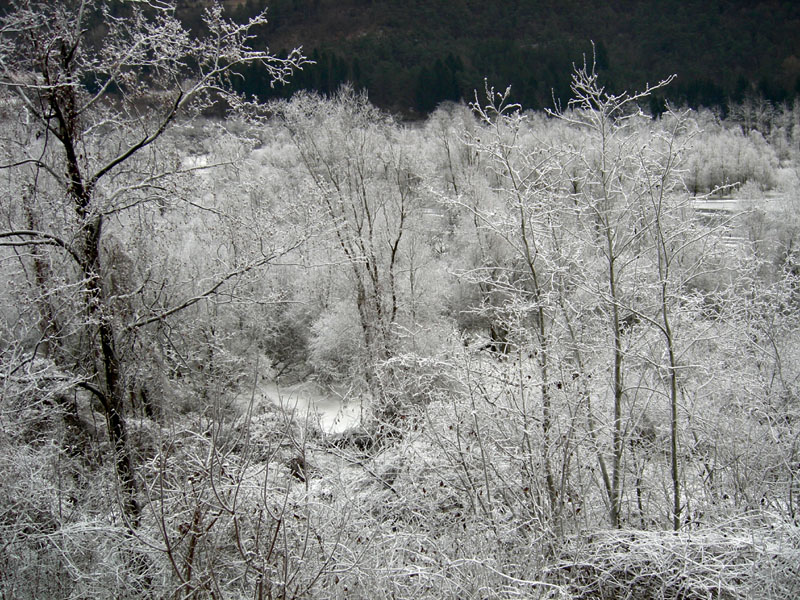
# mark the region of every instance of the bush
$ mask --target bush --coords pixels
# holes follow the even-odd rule
[[[712,192],[718,188],[728,186],[738,187],[750,182],[755,183],[760,191],[772,189],[777,185],[778,158],[773,149],[756,130],[745,136],[739,129],[720,128],[715,131],[708,131],[701,134],[687,157],[687,168],[685,176],[686,186],[692,194],[699,194]]]
[[[747,518],[743,517],[723,525],[684,532],[624,530],[597,531],[587,536],[575,536],[565,544],[559,561],[547,569],[548,575],[568,589],[573,598],[611,599],[630,596],[632,591],[637,599],[694,599],[795,598],[800,592],[800,527],[784,522],[751,524]]]
[[[352,303],[340,302],[331,308],[330,311],[319,316],[312,326],[308,362],[320,382],[329,383],[340,381],[348,377],[359,376],[364,365],[365,350],[362,341],[363,336],[358,328],[359,317]]]

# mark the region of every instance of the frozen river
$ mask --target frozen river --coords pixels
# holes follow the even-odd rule
[[[323,433],[340,433],[359,424],[361,415],[360,400],[356,398],[347,401],[341,394],[323,388],[312,382],[303,382],[285,386],[272,382],[260,384],[259,391],[262,396],[277,405],[299,422],[304,422],[307,418],[309,423],[315,424]]]

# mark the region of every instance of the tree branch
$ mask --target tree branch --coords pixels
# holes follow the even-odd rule
[[[182,90],[178,95],[172,107],[160,124],[157,130],[153,133],[144,137],[125,151],[107,163],[96,172],[90,179],[88,189],[93,190],[98,180],[118,165],[124,162],[141,149],[151,144],[161,136],[175,117],[188,96]]]
[[[227,282],[235,278],[245,274],[255,269],[270,263],[277,258],[284,255],[299,245],[299,241],[296,245],[258,260],[226,274],[219,279],[210,287],[201,293],[185,300],[179,304],[171,308],[152,316],[139,319],[127,326],[124,330],[127,333],[146,325],[161,321],[213,295]]]
[[[31,230],[14,230],[16,231],[0,232],[0,240],[16,237],[25,238],[35,238],[33,239],[23,239],[19,241],[0,241],[0,247],[21,247],[41,245],[50,245],[59,247],[65,250],[79,265],[83,264],[82,259],[71,246],[56,236],[43,232]]]

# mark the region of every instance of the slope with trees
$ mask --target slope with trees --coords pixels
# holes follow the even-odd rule
[[[524,0],[496,2],[452,1],[419,2],[322,0],[298,2],[283,1],[270,3],[271,23],[262,35],[273,45],[291,47],[302,40],[321,60],[290,87],[328,93],[345,81],[367,90],[377,106],[411,116],[425,115],[440,102],[452,98],[469,100],[486,78],[498,88],[513,84],[513,99],[527,108],[542,109],[551,106],[553,94],[565,104],[570,98],[569,70],[583,52],[590,52],[590,39],[598,45],[598,65],[610,88],[617,92],[633,89],[642,81],[657,81],[666,73],[679,73],[678,81],[652,98],[656,107],[667,97],[674,104],[723,108],[731,101],[738,103],[750,97],[763,97],[774,102],[790,101],[796,95],[800,68],[797,31],[800,16],[795,2],[616,2],[602,4]],[[264,2],[238,3],[237,14],[241,20],[263,8]],[[250,92],[269,93],[255,76],[243,83]],[[184,18],[195,19],[202,2],[185,5]],[[431,80],[439,61],[438,79]]]
[[[510,94],[487,86],[473,104],[443,104],[423,124],[399,124],[348,86],[328,96],[305,93],[264,106],[230,92],[241,64],[266,61],[277,83],[304,64],[299,52],[284,58],[250,49],[250,24],[234,24],[215,6],[194,34],[182,28],[173,6],[157,1],[126,6],[88,2],[59,5],[20,2],[2,19],[2,202],[0,320],[0,591],[8,597],[337,597],[613,597],[631,591],[642,598],[794,597],[798,591],[800,552],[798,449],[797,192],[800,185],[797,107],[741,106],[726,122],[707,112],[666,110],[656,119],[646,109],[668,83],[626,95],[608,92],[591,61],[571,73],[572,101],[545,114],[522,111]],[[293,406],[292,392],[306,387],[360,408],[345,432],[333,434]],[[710,215],[694,208],[722,194],[734,209]],[[235,108],[224,120],[204,117],[225,101]],[[91,16],[108,30],[101,40],[83,23]],[[325,4],[308,4],[309,19]]]

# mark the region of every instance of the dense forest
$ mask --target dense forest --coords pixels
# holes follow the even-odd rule
[[[310,67],[301,52],[270,53],[249,33],[270,28],[263,18],[229,20],[217,5],[194,25],[164,0],[128,4],[62,1],[16,3],[0,20],[0,468],[0,598],[731,598],[796,598],[800,593],[800,359],[800,123],[800,104],[747,96],[720,111],[650,107],[680,81],[671,77],[612,93],[591,56],[566,72],[569,99],[542,111],[526,110],[506,87],[478,87],[475,102],[441,102],[425,119],[398,120],[354,85],[262,102],[238,91],[239,74],[255,63],[277,87]]]
[[[277,0],[268,3],[270,24],[256,32],[258,45],[291,48],[302,44],[316,65],[307,67],[288,88],[273,90],[255,66],[247,71],[240,89],[267,98],[276,94],[286,97],[300,88],[329,95],[345,82],[367,91],[375,105],[411,117],[425,116],[442,100],[473,100],[473,90],[482,89],[484,78],[497,88],[512,85],[513,100],[532,110],[553,106],[553,96],[565,103],[570,98],[569,77],[573,63],[580,63],[584,54],[591,57],[595,43],[598,69],[603,73],[605,86],[616,94],[677,73],[675,83],[651,98],[651,110],[661,111],[665,97],[674,104],[725,109],[730,102],[739,103],[748,96],[762,97],[773,102],[791,101],[800,90],[800,8],[797,2],[773,0],[760,2],[727,0],[585,2],[581,0],[486,0]],[[263,0],[230,1],[226,3],[237,20],[245,20],[267,6]],[[190,27],[196,27],[205,3],[201,0],[184,0],[180,14]]]

